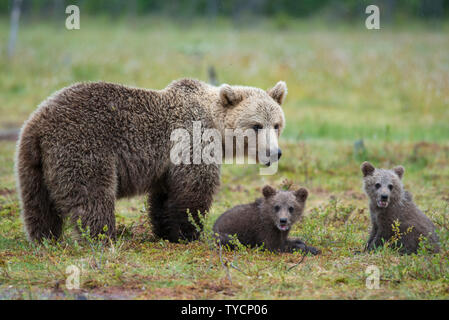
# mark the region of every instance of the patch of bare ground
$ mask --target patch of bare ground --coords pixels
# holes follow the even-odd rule
[[[348,190],[344,192],[344,197],[347,198],[351,199],[362,200],[366,199],[366,197],[364,193],[362,192],[350,190]]]
[[[233,284],[226,280],[221,280],[216,282],[212,281],[200,280],[191,285],[178,285],[173,287],[157,288],[147,290],[137,297],[139,298],[150,299],[203,299],[206,297],[209,299],[231,297],[235,295],[236,291],[241,288],[239,285]]]
[[[14,194],[16,191],[13,189],[3,188],[1,189],[0,190],[0,196],[8,196]]]

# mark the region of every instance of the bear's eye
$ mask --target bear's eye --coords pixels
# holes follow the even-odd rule
[[[280,209],[280,206],[278,205],[277,204],[274,208],[274,209],[277,213]]]
[[[275,130],[278,130],[279,128],[279,124],[276,124],[274,127]]]
[[[257,133],[257,131],[262,129],[263,127],[259,124],[257,124],[253,126],[253,128]]]
[[[390,191],[393,189],[393,185],[391,184],[389,184],[388,187]]]
[[[376,183],[375,186],[376,189],[378,189],[382,186],[381,185],[380,183]]]
[[[293,207],[289,207],[288,210],[290,213],[293,213],[294,209]]]

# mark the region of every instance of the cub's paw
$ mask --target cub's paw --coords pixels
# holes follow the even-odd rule
[[[312,255],[316,255],[321,254],[321,250],[311,246],[307,246],[302,240],[298,239],[295,239],[291,241],[292,252],[293,251],[302,251],[307,254],[307,253],[311,253]]]
[[[305,251],[306,250],[306,246],[304,242],[298,239],[293,239],[295,240],[290,241],[290,246],[295,250],[301,250]]]
[[[306,248],[306,252],[310,252],[313,255],[317,255],[322,253],[321,250],[320,250],[316,248],[311,246],[307,246]]]

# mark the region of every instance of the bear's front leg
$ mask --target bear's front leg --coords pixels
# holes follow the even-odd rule
[[[373,242],[373,241],[375,237],[378,232],[378,228],[376,224],[373,224],[371,229],[369,238],[366,245],[365,246],[365,251],[368,251],[371,250],[367,248],[372,248]]]
[[[307,254],[307,253],[311,253],[313,255],[317,255],[321,253],[321,250],[318,249],[312,246],[309,246],[305,244],[302,240],[298,239],[287,239],[285,249],[286,252],[291,252],[300,250]]]
[[[374,236],[371,242],[368,243],[366,249],[364,250],[369,252],[379,248],[383,246],[384,245],[384,241],[379,231]]]
[[[174,242],[181,240],[192,241],[198,239],[199,235],[202,230],[203,226],[201,217],[209,210],[213,199],[213,195],[219,184],[220,172],[218,165],[209,165],[181,164],[179,165],[173,165],[160,181],[156,185],[149,198],[150,208],[150,217],[153,224],[153,229],[156,236]]]

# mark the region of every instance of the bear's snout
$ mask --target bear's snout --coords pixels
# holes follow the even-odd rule
[[[280,218],[279,219],[277,225],[278,229],[281,231],[285,231],[289,230],[290,226],[288,218],[284,217]]]
[[[282,155],[282,153],[281,149],[278,149],[277,156],[278,161],[281,157]]]
[[[387,194],[381,194],[379,198],[378,203],[377,202],[378,207],[382,208],[386,208],[388,206],[389,202],[389,195]]]
[[[281,148],[280,150],[278,147],[277,152],[273,152],[274,155],[270,157],[270,161],[266,162],[265,164],[266,166],[270,166],[273,163],[279,161],[280,157],[281,159],[282,153]],[[269,151],[268,153],[271,155],[271,154]]]

